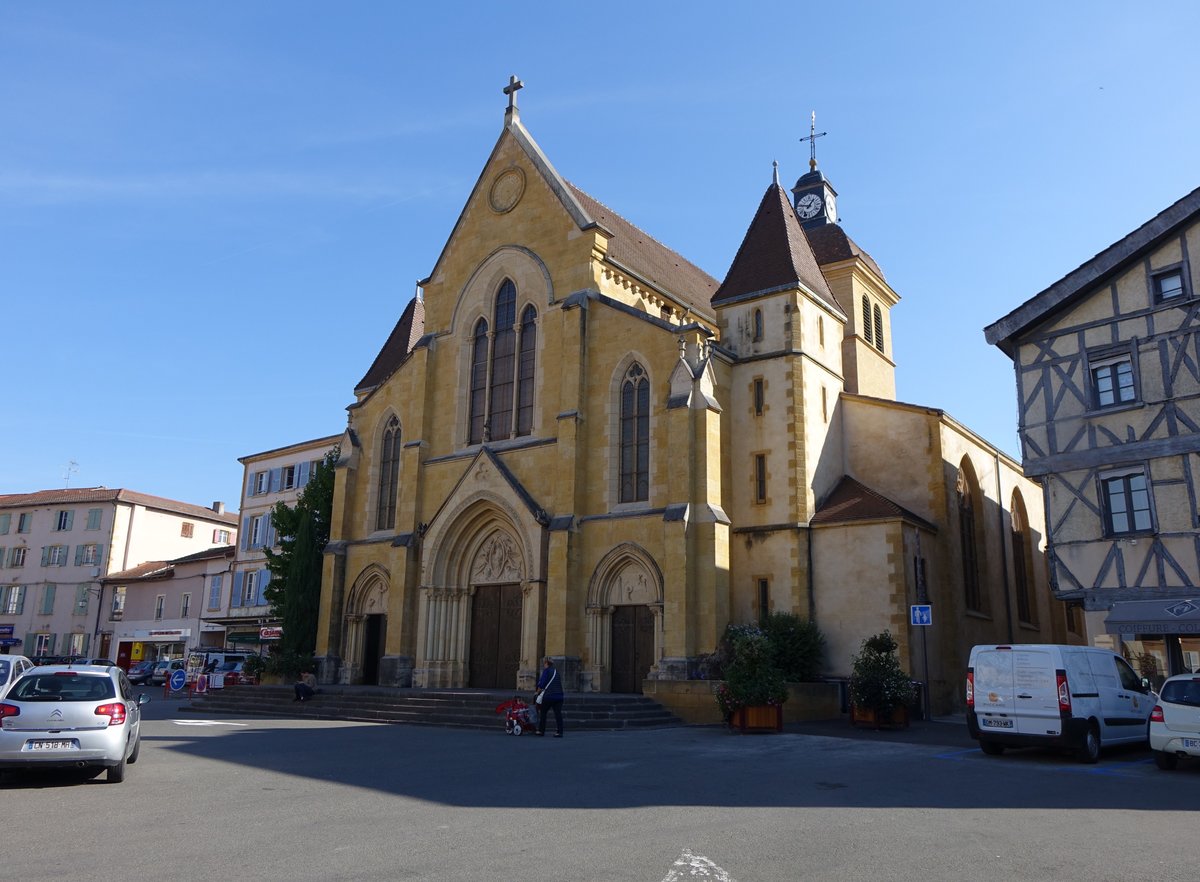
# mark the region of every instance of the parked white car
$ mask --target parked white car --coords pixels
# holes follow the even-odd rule
[[[23,656],[6,655],[0,657],[0,700],[4,697],[13,683],[27,670],[33,667],[33,662]]]
[[[978,645],[971,650],[966,685],[968,731],[987,755],[999,755],[1008,747],[1042,746],[1065,747],[1075,751],[1082,762],[1096,763],[1103,745],[1146,742],[1148,721],[1158,698],[1122,656],[1112,651],[1093,647],[1044,644]]]
[[[1151,714],[1149,729],[1149,740],[1158,768],[1166,770],[1174,769],[1180,757],[1200,757],[1200,672],[1173,676],[1162,684],[1158,701]]]

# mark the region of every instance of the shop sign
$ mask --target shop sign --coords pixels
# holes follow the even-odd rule
[[[0,637],[10,637],[14,636],[14,624],[0,624]]]
[[[282,634],[282,627],[276,626],[269,627],[261,627],[259,631],[259,636],[260,640],[268,640],[279,639]]]

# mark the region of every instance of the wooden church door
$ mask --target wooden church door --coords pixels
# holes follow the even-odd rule
[[[611,654],[611,692],[616,693],[642,693],[642,681],[646,678],[653,662],[654,644],[654,617],[649,606],[640,605],[615,606],[612,617]]]
[[[477,688],[515,688],[520,658],[520,646],[523,600],[520,584],[477,586],[473,597],[468,668],[468,685]]]

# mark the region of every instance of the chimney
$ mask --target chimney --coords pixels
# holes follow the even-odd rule
[[[225,507],[223,501],[214,501],[211,507],[212,511],[219,515],[225,514]]]

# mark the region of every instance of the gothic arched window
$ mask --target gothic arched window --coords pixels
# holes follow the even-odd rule
[[[469,439],[470,443],[478,443],[484,440],[486,413],[488,342],[488,322],[481,318],[476,324],[473,336],[471,368],[470,375],[470,388]]]
[[[861,302],[863,334],[868,344],[872,343],[872,318],[870,306],[870,302],[867,296],[863,294]]]
[[[884,339],[882,313],[880,306],[876,304],[873,309],[874,315],[875,337],[874,342],[877,349],[882,353],[884,350]]]
[[[649,380],[642,366],[635,362],[627,370],[621,383],[620,408],[620,474],[619,502],[648,501],[649,468]]]
[[[475,327],[471,360],[471,392],[468,443],[505,439],[532,432],[536,330],[536,310],[529,305],[522,314],[519,342],[516,325],[516,287],[511,280],[506,279],[500,285],[495,298],[490,339],[487,321],[481,318]]]
[[[1037,624],[1037,611],[1031,588],[1032,567],[1031,540],[1026,509],[1019,491],[1014,490],[1010,508],[1011,514],[1011,528],[1013,575],[1019,621],[1030,624]]]
[[[531,434],[533,419],[535,354],[536,348],[536,311],[532,305],[528,305],[523,311],[520,325],[519,350],[517,369],[517,423],[516,434],[519,436]]]
[[[399,420],[393,415],[385,427],[380,448],[377,518],[376,529],[383,530],[394,528],[400,463],[401,433]]]
[[[976,520],[977,483],[972,467],[965,457],[960,466],[956,491],[958,506],[964,597],[967,610],[984,612],[982,593],[980,586]]]

